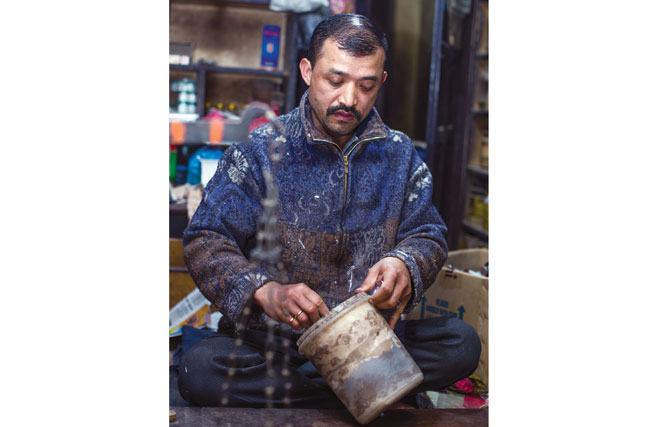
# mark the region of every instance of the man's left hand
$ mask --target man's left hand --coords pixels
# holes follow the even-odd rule
[[[379,281],[381,285],[370,298],[371,303],[380,309],[395,309],[389,321],[390,328],[394,328],[406,306],[411,296],[411,283],[409,271],[403,261],[394,257],[387,257],[382,259],[370,268],[364,281],[360,287],[355,290],[355,294],[372,290]]]

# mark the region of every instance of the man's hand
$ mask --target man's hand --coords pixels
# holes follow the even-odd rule
[[[329,310],[326,305],[318,294],[303,283],[283,285],[277,282],[271,281],[265,284],[255,291],[253,298],[254,302],[261,306],[264,311],[268,316],[277,321],[289,324],[293,329],[298,331],[303,328],[307,328],[323,316],[329,312]]]
[[[359,288],[355,290],[356,294],[372,290],[379,281],[381,285],[369,299],[378,309],[395,309],[389,320],[390,327],[394,329],[395,326],[406,306],[411,296],[411,283],[409,271],[403,261],[394,257],[387,257],[382,259],[378,262],[369,270],[365,280]]]

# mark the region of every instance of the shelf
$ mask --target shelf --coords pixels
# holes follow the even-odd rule
[[[218,2],[231,3],[251,4],[262,5],[268,5],[270,4],[270,0],[221,0]]]
[[[288,72],[276,70],[276,71],[261,69],[244,68],[230,67],[223,67],[211,65],[205,65],[206,71],[209,73],[218,73],[241,74],[245,74],[265,76],[272,77],[280,77],[278,78],[288,77],[289,73]]]
[[[199,68],[198,64],[185,65],[175,64],[169,64],[170,70],[177,71],[194,72],[198,72]]]
[[[205,4],[214,5],[215,3],[224,5],[243,6],[255,5],[262,6],[270,6],[270,0],[170,0],[170,4],[173,3],[177,3],[184,4],[182,3],[191,4]]]
[[[488,110],[472,110],[472,115],[476,117],[488,117]]]
[[[236,120],[224,119],[201,119],[194,121],[185,122],[180,120],[170,120],[169,127],[170,145],[197,144],[220,145],[225,146],[247,141],[248,137],[250,123],[255,119],[266,115],[269,109],[257,106],[250,106],[242,111],[240,118]]]
[[[468,165],[467,168],[468,172],[469,172],[475,176],[486,179],[488,178],[489,174],[488,170],[485,169],[479,166]]]
[[[199,115],[195,113],[181,113],[171,112],[170,111],[169,116],[170,121],[174,121],[191,122],[195,121],[199,119]]]
[[[248,68],[230,67],[224,67],[206,64],[198,64],[182,65],[170,64],[170,70],[176,71],[197,72],[204,70],[208,73],[240,74],[245,75],[256,75],[261,76],[283,78],[289,76],[289,73],[285,71]]]
[[[249,122],[237,122],[233,123],[219,119],[202,119],[193,122],[171,121],[169,125],[170,127],[170,139],[169,143],[172,145],[197,144],[228,146],[246,140],[247,131]]]
[[[463,230],[469,234],[473,235],[486,242],[488,242],[488,232],[484,230],[483,229],[471,224],[466,221],[463,221]]]
[[[476,59],[479,60],[488,60],[488,53],[477,53],[475,56]]]

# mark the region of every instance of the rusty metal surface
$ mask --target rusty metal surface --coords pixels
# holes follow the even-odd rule
[[[359,426],[350,414],[343,410],[305,409],[268,409],[232,408],[171,407],[176,413],[177,420],[170,423],[170,427],[223,427],[228,426],[235,427],[264,426],[267,421],[274,426],[286,426],[290,424],[297,427],[324,427]],[[488,426],[488,409],[408,409],[404,410],[388,410],[367,425],[371,427],[391,427],[400,426],[417,427],[421,426],[438,427],[479,427]]]

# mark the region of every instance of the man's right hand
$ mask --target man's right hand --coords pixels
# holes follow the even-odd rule
[[[268,316],[277,321],[289,324],[293,329],[298,331],[309,327],[330,311],[322,299],[316,292],[303,283],[283,285],[277,282],[271,281],[265,284],[255,291],[253,298],[254,302],[261,306],[264,311]]]

